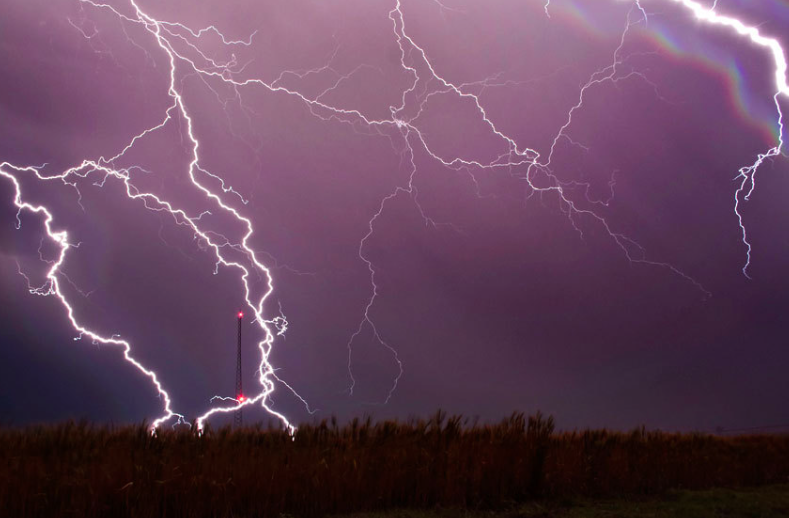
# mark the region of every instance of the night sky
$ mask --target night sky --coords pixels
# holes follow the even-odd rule
[[[788,425],[789,365],[789,207],[789,162],[783,157],[765,161],[757,173],[755,192],[739,208],[753,250],[746,277],[747,251],[734,207],[739,171],[779,142],[772,54],[726,28],[705,24],[672,0],[643,0],[648,22],[633,1],[553,0],[546,14],[542,0],[402,0],[354,0],[234,1],[136,0],[151,19],[182,24],[159,24],[171,49],[192,61],[176,60],[174,83],[190,117],[202,167],[237,192],[223,192],[218,180],[198,172],[199,179],[254,225],[248,247],[270,268],[274,289],[263,305],[266,318],[285,315],[289,329],[274,340],[270,361],[279,376],[318,411],[313,414],[278,380],[269,405],[296,423],[329,416],[410,417],[442,409],[490,421],[516,410],[554,414],[560,428],[645,426],[671,430],[707,430]],[[46,206],[72,243],[57,279],[79,322],[103,336],[119,335],[131,343],[133,357],[157,373],[176,410],[190,420],[217,406],[211,396],[234,396],[236,311],[248,309],[239,270],[219,266],[212,249],[183,222],[127,196],[123,181],[96,171],[49,181],[10,166],[42,166],[40,176],[54,176],[85,161],[116,156],[139,134],[162,123],[171,105],[169,56],[137,18],[130,0],[106,0],[115,11],[76,0],[5,0],[0,8],[0,169],[18,178],[25,200]],[[120,347],[77,338],[57,297],[30,295],[25,275],[39,287],[60,249],[45,236],[42,216],[22,211],[18,230],[12,181],[0,176],[0,423],[21,424],[83,417],[98,422],[138,422],[162,415],[162,401],[148,378],[124,361]],[[167,124],[137,140],[111,167],[127,171],[137,192],[153,193],[194,217],[218,242],[241,243],[245,228],[190,182],[189,171],[193,150],[184,116],[174,109]],[[718,0],[718,12],[754,24],[768,38],[789,35],[789,7],[777,0]],[[255,375],[263,329],[248,317],[244,324],[245,393],[260,393]],[[265,293],[266,280],[258,270],[248,280],[256,301]],[[263,409],[244,408],[245,422],[270,419]],[[245,254],[226,246],[228,257],[244,262]],[[544,167],[528,167],[537,152]]]

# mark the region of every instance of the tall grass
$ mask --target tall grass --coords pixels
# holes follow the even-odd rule
[[[371,422],[356,420],[342,427],[334,421],[301,426],[292,438],[284,430],[258,428],[207,430],[202,434],[163,430],[153,437],[145,427],[100,428],[81,423],[0,430],[0,517],[42,516],[235,517],[277,516],[282,513],[310,516],[401,507],[487,507],[539,497],[637,495],[656,494],[672,488],[698,489],[719,486],[744,486],[788,481],[789,473],[789,436],[758,436],[720,437],[696,434],[687,435],[637,430],[627,434],[602,430],[555,434],[553,420],[540,415],[529,417],[517,413],[495,425],[478,425],[440,413],[428,420]]]

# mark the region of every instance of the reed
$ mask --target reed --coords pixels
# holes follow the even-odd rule
[[[309,516],[403,508],[460,507],[487,508],[537,498],[591,497],[658,494],[671,489],[751,486],[789,481],[789,436],[765,435],[723,437],[701,434],[675,434],[641,429],[628,433],[594,430],[556,434],[553,419],[516,413],[495,425],[484,425],[440,412],[427,420],[394,421],[355,420],[340,427],[335,420],[302,425],[292,438],[282,429],[253,426],[238,430],[207,428],[204,433],[163,430],[152,437],[145,425],[129,427],[96,427],[83,422],[0,430],[0,515],[19,518],[39,516],[246,517],[291,515]]]

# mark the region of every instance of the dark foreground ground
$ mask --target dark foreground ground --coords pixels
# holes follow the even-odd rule
[[[789,485],[776,485],[767,487],[736,490],[718,489],[703,491],[671,491],[660,498],[544,501],[514,505],[502,510],[490,511],[448,510],[399,510],[384,512],[347,515],[340,518],[719,518],[789,518]]]
[[[385,516],[439,517],[444,516],[495,517],[514,516],[575,517],[598,516],[789,516],[786,485],[789,480],[789,435],[759,435],[720,437],[704,434],[675,434],[642,430],[624,433],[597,430],[555,434],[552,419],[515,414],[496,425],[479,425],[439,413],[431,419],[402,422],[355,421],[343,426],[328,422],[301,426],[293,437],[279,429],[250,428],[209,430],[199,434],[182,427],[180,431],[162,430],[152,435],[147,426],[104,428],[74,423],[18,429],[0,429],[0,518],[48,516],[157,518],[319,516],[383,512]],[[676,493],[724,488],[757,488],[734,492]],[[401,515],[392,509],[422,510]]]

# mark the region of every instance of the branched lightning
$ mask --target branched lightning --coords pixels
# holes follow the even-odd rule
[[[464,85],[455,85],[438,74],[425,51],[407,34],[401,3],[397,0],[395,7],[389,14],[400,51],[402,68],[414,77],[412,85],[403,92],[401,106],[391,108],[392,120],[398,128],[404,128],[405,145],[413,157],[409,135],[414,134],[427,154],[447,167],[457,169],[475,168],[483,170],[502,167],[509,168],[524,166],[528,169],[524,179],[532,193],[554,192],[558,194],[560,202],[575,229],[581,233],[573,218],[582,214],[599,222],[631,263],[639,263],[665,268],[692,283],[708,298],[712,295],[700,283],[671,264],[648,259],[644,248],[634,240],[612,229],[607,220],[592,210],[581,208],[569,196],[565,189],[577,183],[560,181],[551,170],[551,163],[558,144],[563,139],[575,144],[566,132],[572,124],[574,113],[583,107],[585,97],[591,89],[604,83],[615,83],[636,77],[651,85],[659,97],[656,85],[640,72],[632,70],[622,74],[619,70],[625,59],[621,54],[630,29],[636,24],[648,22],[648,15],[641,0],[633,0],[633,6],[639,16],[628,13],[626,25],[614,54],[612,64],[594,73],[580,91],[578,102],[570,108],[566,121],[554,138],[546,159],[537,151],[517,144],[515,140],[499,130],[489,118],[478,96],[469,92]],[[493,133],[501,139],[508,149],[495,160],[486,163],[454,157],[442,157],[432,151],[417,125],[417,120],[431,96],[453,94],[460,98],[472,101],[479,115]],[[755,174],[765,160],[779,155],[783,148],[783,116],[778,97],[789,95],[789,87],[786,81],[787,64],[784,51],[777,40],[763,36],[757,27],[752,27],[737,19],[716,14],[717,0],[709,8],[691,0],[671,0],[689,10],[701,21],[733,29],[739,36],[747,36],[753,43],[770,51],[775,65],[776,91],[774,99],[778,115],[779,143],[766,152],[759,154],[755,162],[739,171],[740,185],[735,194],[735,211],[742,233],[742,239],[747,249],[746,262],[742,270],[747,277],[752,250],[740,210],[740,199],[748,201],[755,188]],[[370,311],[379,292],[375,279],[376,272],[372,263],[363,253],[364,244],[372,235],[374,222],[382,215],[385,204],[400,193],[411,193],[423,218],[424,212],[416,199],[414,181],[416,170],[414,165],[407,186],[398,188],[382,199],[379,209],[370,220],[367,233],[360,242],[359,255],[371,274],[372,294],[365,307],[359,327],[348,342],[350,389],[352,394],[355,383],[351,367],[352,343],[366,325],[370,327],[379,343],[391,350],[390,345],[383,340],[370,316]],[[414,94],[421,79],[415,65],[408,64],[406,47],[418,55],[431,76],[422,82],[437,81],[442,87],[422,95],[416,116],[406,119],[399,117],[406,110],[407,96]],[[538,186],[533,180],[538,172],[549,178],[549,186]],[[393,350],[400,372],[394,382],[394,388],[402,375],[402,364]],[[551,0],[547,0],[544,5],[545,14],[549,17]],[[393,395],[390,390],[386,402]]]
[[[256,77],[244,77],[246,65],[239,62],[234,53],[229,60],[216,59],[201,49],[200,40],[209,35],[218,38],[224,46],[252,46],[254,32],[246,39],[229,39],[214,25],[196,30],[181,23],[156,19],[144,11],[135,0],[127,0],[129,13],[99,0],[74,0],[89,8],[108,10],[118,18],[129,41],[138,48],[144,48],[126,34],[126,24],[142,27],[169,63],[168,97],[171,101],[159,123],[136,134],[121,151],[110,157],[87,160],[56,175],[44,175],[41,168],[0,163],[0,175],[14,186],[14,202],[19,214],[24,211],[42,216],[47,238],[60,249],[56,260],[49,262],[46,284],[35,288],[25,274],[32,294],[57,297],[79,337],[122,347],[125,360],[150,379],[164,403],[164,414],[153,422],[154,429],[173,419],[182,422],[183,416],[172,410],[172,402],[155,373],[133,358],[131,344],[116,335],[105,337],[81,324],[62,289],[61,281],[71,282],[62,269],[69,251],[79,245],[70,242],[67,231],[56,229],[51,209],[31,203],[23,195],[19,175],[31,175],[41,181],[61,181],[79,191],[75,178],[99,177],[94,184],[101,186],[109,180],[121,182],[129,199],[141,202],[146,209],[169,214],[178,225],[187,226],[197,239],[213,252],[216,268],[227,267],[239,271],[247,304],[264,336],[258,344],[260,359],[257,375],[261,388],[259,394],[241,399],[216,395],[211,401],[222,403],[196,418],[198,430],[214,415],[228,413],[249,405],[260,405],[292,431],[293,427],[284,415],[271,407],[271,397],[278,382],[294,394],[313,413],[306,400],[278,375],[268,360],[276,337],[285,334],[289,323],[282,312],[274,318],[264,317],[264,306],[274,290],[272,273],[249,243],[254,231],[253,222],[223,197],[228,194],[245,206],[248,201],[221,177],[201,165],[201,141],[195,134],[192,116],[182,93],[182,80],[188,75],[196,75],[223,102],[212,84],[221,84],[231,89],[240,104],[244,88],[262,88],[273,94],[289,96],[301,101],[319,119],[344,123],[399,142],[402,161],[408,163],[407,180],[382,197],[359,243],[358,256],[366,268],[371,286],[358,326],[347,341],[349,390],[352,395],[356,382],[352,370],[353,343],[368,329],[375,341],[391,353],[399,370],[383,402],[389,402],[404,372],[397,350],[387,341],[371,315],[380,291],[376,267],[364,250],[388,204],[401,195],[409,198],[427,225],[439,227],[420,205],[417,186],[416,149],[450,170],[468,172],[476,184],[475,171],[507,170],[524,182],[529,194],[554,194],[573,228],[582,234],[577,218],[589,218],[602,228],[630,262],[665,268],[693,284],[707,297],[711,294],[695,279],[669,263],[650,260],[641,244],[615,230],[603,216],[582,204],[600,204],[586,196],[576,201],[571,194],[578,186],[589,189],[589,185],[563,181],[552,170],[552,161],[561,141],[583,147],[569,135],[575,113],[582,108],[589,93],[603,84],[632,80],[647,81],[657,92],[657,86],[639,71],[622,69],[628,58],[622,52],[631,27],[649,21],[641,0],[634,0],[611,64],[593,74],[580,90],[577,103],[570,107],[546,154],[523,145],[497,127],[474,88],[491,86],[493,79],[456,84],[442,76],[424,48],[408,33],[400,0],[388,11],[402,72],[412,79],[401,93],[399,106],[389,106],[389,119],[373,119],[359,109],[335,107],[324,99],[360,70],[373,67],[364,63],[344,74],[331,67],[340,46],[335,47],[325,66],[307,70],[283,72],[270,83]],[[181,132],[191,155],[186,172],[193,186],[216,210],[230,215],[246,229],[241,239],[234,241],[201,225],[209,210],[193,216],[162,197],[138,189],[132,181],[131,171],[146,171],[138,166],[120,168],[115,165],[142,139],[174,122],[184,125]],[[443,155],[434,150],[420,127],[420,119],[435,96],[451,96],[471,106],[501,147],[498,157],[489,160]],[[691,0],[672,0],[703,22],[727,28],[770,52],[775,66],[776,92],[774,96],[780,131],[778,145],[759,155],[754,163],[739,170],[734,209],[748,254],[743,272],[747,277],[752,251],[740,209],[741,202],[749,200],[756,187],[756,172],[765,161],[779,155],[783,148],[783,118],[779,98],[788,95],[786,56],[778,41],[764,36],[758,28],[716,12],[717,1],[710,8]],[[301,78],[326,71],[334,75],[334,82],[312,98],[285,84],[287,76]],[[253,274],[265,280],[266,290],[254,296],[250,278]],[[99,29],[86,30],[69,20],[85,39],[93,40]],[[244,261],[228,258],[230,250],[242,254]],[[550,16],[550,0],[543,3],[546,16]]]
[[[741,201],[748,201],[753,193],[756,186],[756,174],[758,170],[765,161],[780,155],[784,147],[783,132],[784,128],[783,119],[783,114],[780,102],[780,97],[789,97],[789,84],[787,84],[787,61],[786,54],[778,40],[764,36],[756,26],[750,26],[736,18],[722,15],[717,13],[717,0],[709,8],[693,0],[670,0],[689,10],[698,20],[713,25],[721,26],[731,30],[741,36],[746,37],[754,44],[769,51],[775,67],[774,72],[776,90],[773,98],[777,111],[778,143],[767,151],[759,154],[753,164],[741,168],[737,177],[741,182],[734,195],[735,211],[742,234],[742,241],[746,248],[746,261],[742,269],[743,274],[750,278],[748,271],[751,262],[752,246],[749,240],[740,207]]]
[[[83,4],[110,10],[124,22],[141,24],[152,36],[169,61],[169,83],[168,94],[172,101],[162,122],[138,134],[117,154],[108,159],[88,160],[57,175],[45,176],[35,167],[20,167],[7,163],[0,164],[0,174],[11,181],[15,189],[15,204],[19,212],[26,211],[44,215],[44,225],[47,237],[61,248],[58,260],[51,263],[45,286],[29,288],[32,294],[56,296],[66,309],[69,319],[79,338],[87,336],[97,342],[122,346],[124,358],[152,381],[164,402],[165,414],[153,421],[151,428],[155,429],[176,416],[180,423],[184,416],[173,411],[171,398],[160,382],[156,374],[132,357],[130,343],[115,336],[105,337],[79,323],[74,315],[74,310],[62,291],[59,278],[64,276],[61,270],[68,250],[77,246],[69,242],[67,232],[53,229],[54,216],[45,206],[32,204],[24,200],[20,183],[15,174],[33,174],[40,180],[60,180],[76,188],[76,183],[69,181],[72,175],[84,178],[93,173],[100,175],[97,185],[103,186],[109,177],[123,181],[129,199],[141,200],[147,209],[170,213],[178,224],[190,227],[196,237],[213,249],[216,257],[216,265],[240,269],[245,291],[245,301],[255,314],[255,320],[264,333],[264,339],[258,344],[262,358],[258,370],[259,380],[263,389],[258,395],[239,401],[231,406],[213,408],[196,419],[198,429],[202,429],[206,420],[213,414],[231,412],[245,405],[259,404],[276,417],[292,432],[293,427],[285,416],[270,407],[269,398],[274,390],[274,370],[268,360],[275,334],[270,326],[274,326],[281,335],[288,326],[283,314],[269,321],[263,315],[264,304],[274,290],[269,269],[259,260],[248,242],[254,231],[252,221],[224,202],[220,196],[201,183],[198,177],[198,172],[219,181],[223,192],[235,194],[245,203],[240,194],[227,187],[222,179],[200,166],[199,141],[193,132],[193,121],[178,87],[176,73],[178,57],[168,36],[184,39],[174,31],[181,29],[198,39],[207,32],[218,34],[225,45],[248,45],[252,42],[227,40],[214,26],[195,31],[179,23],[161,22],[147,15],[134,0],[129,0],[135,16],[128,16],[110,5],[86,0],[78,0]],[[199,224],[206,212],[192,216],[156,195],[138,190],[131,181],[130,168],[117,169],[112,165],[121,159],[140,139],[166,126],[174,117],[175,112],[185,123],[185,131],[191,147],[191,160],[188,167],[188,174],[193,185],[222,210],[231,214],[247,228],[241,243],[232,243],[224,236],[202,229]],[[267,290],[258,300],[253,300],[249,278],[251,268],[263,275],[267,282]],[[220,63],[208,57],[193,45],[188,45],[214,68],[227,73],[236,62]],[[223,252],[225,247],[241,249],[251,266],[227,259]]]
[[[87,337],[96,342],[118,346],[122,348],[125,360],[150,379],[164,403],[165,414],[154,421],[152,425],[154,429],[173,417],[177,417],[179,422],[184,417],[172,410],[170,396],[164,389],[155,372],[146,368],[131,356],[131,343],[116,336],[105,337],[89,329],[78,322],[74,314],[74,309],[62,293],[59,276],[62,276],[60,269],[65,261],[67,252],[78,245],[69,242],[67,231],[53,229],[54,216],[45,206],[32,204],[23,200],[20,182],[15,175],[11,174],[7,170],[32,173],[40,179],[45,179],[35,167],[19,168],[3,162],[0,166],[0,176],[9,180],[14,188],[14,204],[17,208],[17,229],[21,226],[20,213],[25,211],[44,216],[44,227],[48,237],[60,250],[56,261],[50,261],[50,267],[46,276],[47,282],[39,287],[33,287],[20,268],[20,274],[28,280],[28,284],[31,294],[47,296],[55,296],[65,308],[69,321],[78,334],[75,340]]]

